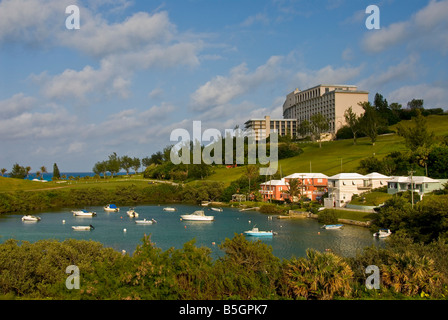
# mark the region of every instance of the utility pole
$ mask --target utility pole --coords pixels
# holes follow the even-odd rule
[[[413,183],[413,174],[416,172],[412,170],[407,173],[410,174],[411,180],[411,205],[413,209],[414,203],[414,197],[413,193],[414,188]]]

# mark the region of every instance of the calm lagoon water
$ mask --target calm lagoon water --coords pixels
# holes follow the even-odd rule
[[[329,249],[338,254],[345,256],[354,256],[357,250],[373,245],[382,245],[384,240],[374,239],[370,231],[365,228],[345,225],[341,230],[327,230],[321,229],[321,225],[315,219],[295,219],[289,220],[273,218],[269,219],[267,215],[252,211],[241,212],[233,208],[224,208],[223,212],[215,212],[208,208],[188,205],[172,205],[177,209],[176,213],[162,211],[165,206],[151,205],[142,205],[134,208],[139,214],[138,219],[154,219],[159,223],[151,225],[136,225],[133,218],[129,218],[126,213],[129,207],[122,207],[119,213],[106,213],[102,207],[89,207],[85,208],[97,212],[96,217],[75,217],[71,212],[74,208],[48,212],[32,213],[42,218],[40,222],[34,223],[20,221],[23,214],[0,215],[0,244],[9,238],[33,242],[43,239],[53,239],[64,240],[69,238],[98,241],[119,251],[124,250],[129,253],[133,253],[145,234],[150,234],[157,247],[165,250],[171,247],[181,248],[185,242],[196,239],[196,246],[206,246],[212,249],[212,255],[215,259],[223,254],[218,245],[227,238],[232,238],[235,233],[241,233],[250,229],[255,225],[261,230],[272,230],[279,233],[272,238],[263,238],[247,237],[254,240],[260,239],[273,248],[273,252],[277,257],[289,259],[294,256],[298,257],[305,256],[306,248],[312,248],[322,251]],[[215,215],[215,221],[209,222],[180,221],[180,215],[191,213],[200,209],[204,210],[206,215]],[[96,228],[90,231],[75,231],[70,227],[91,224]]]

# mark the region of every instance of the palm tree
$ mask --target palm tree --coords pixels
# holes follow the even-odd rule
[[[299,179],[293,178],[294,179],[290,179],[288,185],[288,190],[286,191],[289,195],[291,202],[294,203],[295,201],[294,199],[298,196],[296,195],[301,195],[300,188],[301,190],[302,183]]]
[[[7,169],[3,168],[1,169],[0,170],[2,177],[4,177],[4,175],[7,171]]]
[[[47,171],[47,170],[45,166],[43,166],[39,169],[41,169],[42,177],[41,177],[43,181],[43,174],[48,172]]]
[[[294,297],[301,297],[327,300],[332,298],[336,295],[345,297],[349,296],[352,290],[350,283],[354,274],[347,262],[343,258],[331,253],[322,253],[313,249],[308,249],[306,252],[307,258],[292,259],[286,266],[285,272],[286,282],[290,291]]]
[[[31,167],[29,166],[28,166],[25,168],[26,174],[27,179],[31,170]]]

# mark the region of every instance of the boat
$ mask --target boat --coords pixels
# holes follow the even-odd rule
[[[141,220],[136,220],[135,223],[138,224],[146,224],[144,225],[150,224],[157,223],[157,221],[153,219],[149,220],[145,219]]]
[[[88,226],[72,226],[72,229],[75,231],[89,231],[95,228],[91,225]]]
[[[335,224],[333,225],[325,225],[321,228],[328,229],[339,229],[343,227],[343,224]]]
[[[211,207],[211,210],[219,212],[222,212],[224,210],[221,208],[217,208]]]
[[[380,229],[379,231],[373,234],[374,237],[383,238],[390,236],[393,233],[389,230],[391,229]]]
[[[92,217],[97,214],[95,213],[97,212],[90,212],[86,210],[74,210],[76,211],[72,211],[72,212],[74,216],[87,217]]]
[[[136,212],[135,213],[135,209],[134,208],[130,208],[127,212],[127,215],[132,218],[137,217],[140,215]]]
[[[214,220],[214,216],[207,216],[205,215],[203,210],[198,210],[193,213],[188,215],[181,215],[181,219],[183,220],[190,221],[212,221]]]
[[[41,220],[41,218],[36,216],[28,215],[26,215],[22,217],[22,221],[27,222],[37,222]]]
[[[120,209],[114,204],[109,204],[103,208],[105,209],[103,210],[110,212],[118,212]]]
[[[277,234],[272,231],[273,230],[269,231],[260,231],[257,227],[253,227],[251,230],[245,231],[244,232],[245,235],[250,236],[272,236],[275,234]]]
[[[163,208],[163,211],[167,211],[172,212],[176,211],[178,209],[171,207],[167,207]]]

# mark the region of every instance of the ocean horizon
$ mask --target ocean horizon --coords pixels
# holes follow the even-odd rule
[[[66,175],[67,179],[72,176],[73,177],[81,177],[79,178],[88,177],[92,177],[96,175],[94,172],[60,172],[60,176]],[[53,172],[49,172],[43,174],[43,180],[52,181],[53,177]],[[27,177],[24,179],[29,180],[37,179],[38,177],[37,177],[36,173],[29,173]],[[126,172],[120,172],[115,175],[126,175]],[[107,172],[106,176],[111,176],[111,174]],[[135,174],[135,172],[131,172],[130,174]],[[40,180],[42,177],[41,175],[39,178]]]

